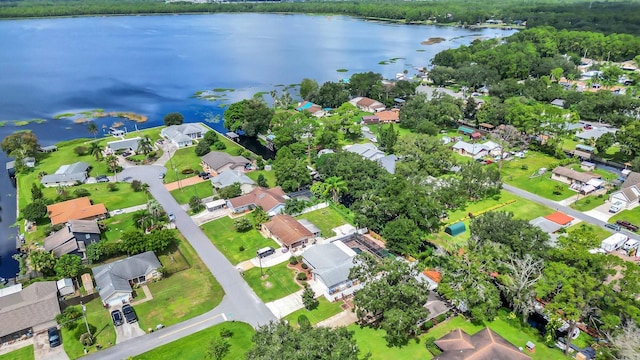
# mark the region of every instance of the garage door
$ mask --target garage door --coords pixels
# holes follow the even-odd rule
[[[109,307],[121,305],[129,299],[129,294],[123,294],[121,295],[120,295],[115,298],[111,299],[108,303]]]

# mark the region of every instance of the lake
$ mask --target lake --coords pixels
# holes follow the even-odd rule
[[[53,119],[56,114],[99,109],[140,113],[150,118],[139,128],[160,125],[165,113],[177,111],[183,113],[187,121],[204,121],[218,130],[223,130],[221,119],[224,106],[257,93],[299,83],[304,78],[312,78],[320,83],[340,80],[358,72],[375,71],[390,79],[407,69],[409,75],[415,74],[415,67],[427,67],[432,57],[439,51],[469,43],[475,39],[512,35],[513,31],[494,29],[472,30],[449,27],[404,25],[365,21],[349,17],[265,14],[217,14],[213,15],[184,15],[68,18],[0,21],[0,125],[1,138],[15,131],[29,129],[36,133],[42,145],[50,145],[62,140],[82,136],[91,137],[85,125],[76,124],[70,119]],[[0,177],[0,217],[0,277],[14,277],[18,266],[11,256],[14,252],[17,227],[10,227],[16,219],[15,191],[4,172]],[[199,90],[234,89],[218,93],[215,102],[192,97]],[[12,122],[43,118],[44,122],[17,126]],[[420,45],[431,37],[442,37],[445,41],[431,45]],[[113,124],[114,119],[95,120],[99,127]],[[134,124],[123,119],[128,130],[133,130]],[[4,164],[8,159],[2,153],[0,163]]]

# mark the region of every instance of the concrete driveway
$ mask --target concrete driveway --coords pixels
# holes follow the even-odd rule
[[[118,344],[127,341],[136,337],[141,336],[146,334],[140,327],[137,321],[133,323],[128,323],[125,321],[121,326],[115,326],[116,338],[116,344]],[[122,310],[122,306],[115,307],[111,307],[109,312],[116,310]]]
[[[73,341],[72,339],[68,339],[62,338],[62,344],[52,349],[49,344],[47,331],[45,330],[33,336],[34,350],[34,360],[69,360],[69,358],[64,350],[63,346],[65,341]]]

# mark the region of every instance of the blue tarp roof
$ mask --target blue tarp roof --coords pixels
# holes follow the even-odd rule
[[[594,152],[596,150],[593,147],[581,144],[577,144],[576,147],[576,149],[582,150],[590,152]]]
[[[463,126],[459,126],[458,129],[458,131],[460,131],[466,134],[470,134],[474,132],[475,132],[475,130],[468,127]]]
[[[309,102],[305,102],[303,105],[295,109],[298,111],[301,111],[309,108],[314,105],[312,104],[314,103]]]

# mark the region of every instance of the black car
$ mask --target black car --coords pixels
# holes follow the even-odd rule
[[[608,223],[603,226],[610,229],[611,229],[615,231],[620,231],[621,227],[620,225],[616,224],[610,224]]]
[[[132,323],[137,321],[138,320],[135,311],[131,305],[127,304],[123,306],[122,311],[127,322],[128,323]]]
[[[51,348],[59,346],[61,343],[60,333],[57,327],[52,327],[48,329],[48,340]]]
[[[119,326],[123,324],[124,321],[122,313],[120,310],[115,310],[111,312],[111,315],[113,322],[115,326]]]
[[[96,180],[98,183],[109,182],[109,180],[107,176],[105,175],[98,175],[97,177],[96,175]]]

